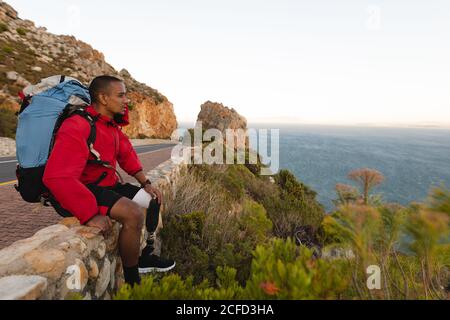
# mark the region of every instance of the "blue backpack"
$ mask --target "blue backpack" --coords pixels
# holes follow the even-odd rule
[[[48,198],[49,194],[42,181],[45,167],[53,147],[55,137],[64,120],[76,114],[80,115],[91,123],[91,132],[87,143],[92,153],[96,134],[95,127],[96,118],[91,116],[86,112],[85,107],[89,105],[91,101],[88,89],[75,79],[62,76],[54,76],[42,80],[39,84],[27,87],[21,94],[23,101],[19,116],[16,137],[17,157],[19,164],[16,171],[18,183],[15,187],[25,201],[32,203],[45,202]]]

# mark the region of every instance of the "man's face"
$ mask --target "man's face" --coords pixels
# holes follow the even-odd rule
[[[105,97],[105,101],[106,103],[105,108],[110,112],[114,114],[121,113],[125,111],[125,106],[128,102],[128,99],[126,95],[126,88],[124,82],[111,82],[109,88],[108,93]]]

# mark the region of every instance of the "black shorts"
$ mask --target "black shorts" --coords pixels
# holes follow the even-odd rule
[[[114,206],[121,198],[125,197],[132,200],[141,189],[141,188],[128,183],[126,184],[118,184],[113,187],[100,187],[96,185],[88,185],[86,186],[94,195],[97,201],[98,208],[100,214],[106,216],[110,216],[111,210]],[[50,202],[58,214],[65,218],[74,216],[72,214],[60,206],[54,199],[50,198]]]
[[[110,216],[110,211],[119,200],[123,197],[125,197],[131,200],[134,198],[141,189],[141,188],[128,183],[126,184],[118,184],[113,187],[100,187],[96,185],[87,185],[87,187],[94,195],[96,199],[100,214],[106,216]]]

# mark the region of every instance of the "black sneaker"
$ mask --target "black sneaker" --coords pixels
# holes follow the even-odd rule
[[[144,255],[139,258],[139,273],[146,274],[144,273],[159,272],[167,272],[173,269],[176,265],[175,261],[174,261],[170,259],[165,259],[160,257],[156,255]]]

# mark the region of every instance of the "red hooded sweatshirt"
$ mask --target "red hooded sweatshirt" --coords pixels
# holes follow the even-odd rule
[[[109,169],[97,164],[88,164],[87,160],[95,160],[87,145],[87,141],[90,134],[90,123],[78,114],[64,121],[56,136],[54,147],[47,163],[43,179],[44,183],[51,193],[63,208],[70,212],[79,219],[81,224],[85,224],[93,217],[104,212],[100,212],[96,199],[85,185],[97,182],[104,172],[108,175],[98,184],[103,187],[111,187],[116,185],[119,181],[115,171],[118,163],[125,172],[133,176],[143,169],[142,165],[128,137],[123,134],[118,124],[113,120],[96,112],[90,105],[86,110],[93,116],[99,116],[96,126],[96,139],[94,143],[94,148],[100,155],[100,159],[109,163],[114,169]],[[125,125],[127,121],[127,114],[125,114]]]

